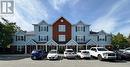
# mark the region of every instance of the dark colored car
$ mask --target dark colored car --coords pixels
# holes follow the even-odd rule
[[[130,60],[130,53],[122,52],[124,51],[116,51],[118,50],[115,51],[117,58],[117,60]]]
[[[34,60],[43,59],[47,57],[47,52],[46,52],[42,50],[33,50],[31,54],[31,59]]]

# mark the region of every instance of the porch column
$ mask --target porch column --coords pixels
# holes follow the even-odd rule
[[[27,54],[27,45],[25,45],[25,53],[23,54]]]
[[[56,45],[56,50],[58,50],[58,45]]]
[[[78,45],[76,46],[77,48],[76,49],[78,53]]]
[[[36,43],[36,50],[38,50],[38,45]]]
[[[47,45],[45,45],[46,47],[46,53],[47,51]]]
[[[86,51],[87,49],[87,44],[86,46]]]
[[[66,47],[67,50],[67,45],[65,45]]]

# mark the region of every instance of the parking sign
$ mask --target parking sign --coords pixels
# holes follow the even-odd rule
[[[0,7],[1,5],[0,9],[1,7],[0,12],[2,14],[13,14],[14,12],[14,1],[13,0],[9,1],[5,0],[2,0],[0,3]]]

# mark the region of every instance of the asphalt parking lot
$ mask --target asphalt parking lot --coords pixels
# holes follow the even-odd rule
[[[48,61],[50,60],[31,60],[29,56],[17,55],[0,55],[0,67],[129,67],[130,65],[130,61],[100,61],[95,59],[91,60],[80,59],[76,60],[73,59],[69,60],[68,59],[56,60]]]

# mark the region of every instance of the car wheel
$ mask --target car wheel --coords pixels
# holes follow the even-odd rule
[[[35,60],[36,60],[36,56],[33,56],[32,59]]]
[[[92,60],[95,58],[91,55],[90,58]]]
[[[103,59],[101,55],[98,55],[98,60],[103,61]]]

